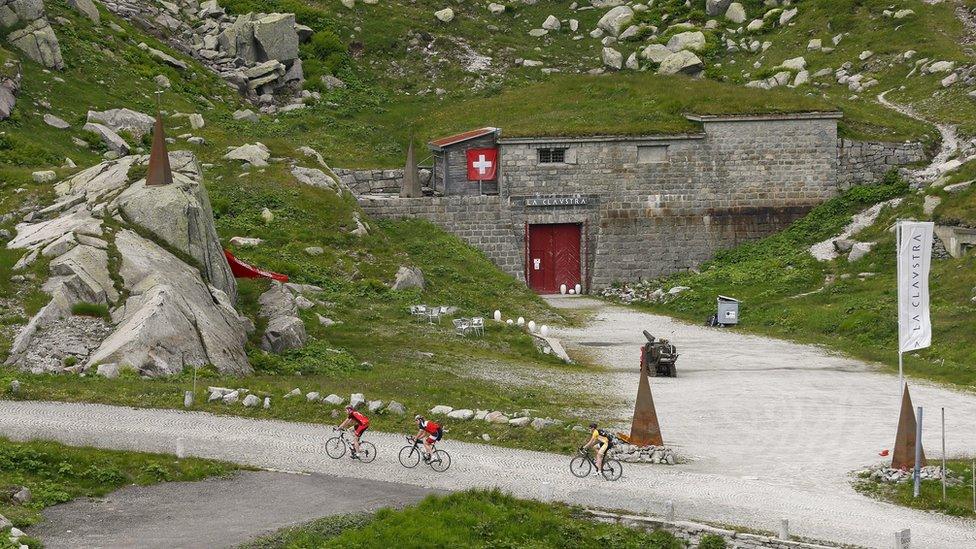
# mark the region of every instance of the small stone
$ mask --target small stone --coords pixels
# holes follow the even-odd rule
[[[250,394],[243,399],[242,403],[244,407],[256,407],[261,403],[260,398],[255,395]]]
[[[265,223],[271,223],[274,219],[274,214],[267,208],[263,208],[261,212],[261,217]]]
[[[489,434],[485,433],[481,435],[481,439],[486,442],[492,441],[491,440],[491,438]]]
[[[349,406],[357,409],[364,404],[366,401],[362,393],[354,393],[350,395]]]
[[[57,175],[56,172],[49,170],[39,171],[32,172],[32,178],[35,183],[45,183],[53,181],[57,179]]]
[[[265,397],[263,403],[263,408],[266,409],[270,409],[271,405],[271,401],[270,397]]]
[[[15,394],[19,393],[21,386],[20,382],[18,380],[15,380],[11,381],[10,386],[11,393]]]
[[[509,423],[509,418],[502,413],[503,412],[495,411],[487,414],[484,419],[485,421],[490,423],[505,424]]]
[[[11,498],[12,502],[18,505],[23,505],[30,502],[32,499],[32,494],[29,488],[23,485],[18,491],[13,494]],[[13,535],[13,532],[10,534]]]
[[[386,411],[399,415],[403,415],[406,413],[406,409],[404,405],[396,401],[390,401],[386,408]]]
[[[455,16],[453,9],[448,7],[438,11],[434,13],[435,17],[440,21],[444,23],[448,23],[452,21]]]
[[[454,419],[465,420],[465,421],[470,420],[474,418],[475,412],[469,409],[460,409],[456,410],[452,410],[451,412],[447,413],[447,417]]]
[[[370,413],[374,413],[382,409],[383,405],[384,404],[382,400],[376,400],[367,402],[367,409]]]
[[[430,409],[430,413],[436,415],[446,415],[453,411],[452,407],[444,405],[437,405]]]
[[[302,393],[300,389],[296,388],[289,392],[289,393],[285,394],[283,398],[289,398],[297,396],[300,396]]]
[[[530,424],[533,418],[526,416],[522,417],[518,417],[513,419],[508,420],[509,425],[516,427],[524,427]]]
[[[58,117],[50,113],[46,113],[43,117],[43,121],[48,125],[58,129],[65,129],[70,128],[70,124]]]
[[[306,394],[306,400],[309,402],[315,402],[319,400],[320,394],[320,393],[314,391]]]
[[[305,253],[312,256],[318,256],[324,254],[324,248],[316,246],[306,247],[304,250]]]

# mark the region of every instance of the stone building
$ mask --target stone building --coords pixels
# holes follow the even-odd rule
[[[367,213],[380,218],[426,218],[483,251],[498,266],[542,294],[579,284],[588,292],[617,282],[659,277],[702,263],[718,250],[778,232],[847,185],[858,183],[858,175],[840,172],[845,165],[854,166],[858,174],[871,174],[891,167],[884,150],[903,155],[906,144],[875,144],[856,148],[838,139],[837,122],[841,113],[823,112],[758,116],[688,116],[700,126],[700,132],[665,135],[575,137],[505,137],[498,128],[484,128],[430,142],[434,163],[431,186],[437,196],[409,199],[370,195],[358,199]],[[497,149],[495,177],[489,181],[472,179],[468,149]],[[853,157],[859,149],[868,151],[881,165],[869,165],[871,160]]]

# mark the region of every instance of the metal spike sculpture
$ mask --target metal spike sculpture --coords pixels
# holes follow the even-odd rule
[[[157,90],[157,110],[156,119],[153,131],[153,136],[147,175],[146,186],[156,186],[167,185],[173,183],[173,178],[167,151],[163,124],[159,107],[159,98],[162,92]]]
[[[907,384],[905,384],[900,415],[897,430],[894,450],[892,456],[891,467],[895,469],[912,469],[915,464],[915,445],[921,441],[916,441],[916,434],[917,426],[915,412]],[[923,449],[921,455],[921,466],[927,465]]]
[[[648,361],[642,350],[640,378],[629,443],[639,446],[646,446],[650,445],[663,446],[663,440],[652,396],[648,378]]]
[[[413,139],[411,135],[409,141],[403,181],[400,193],[400,198],[418,198],[422,196],[422,190],[418,172],[414,149]]]

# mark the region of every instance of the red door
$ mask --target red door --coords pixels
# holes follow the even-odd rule
[[[581,282],[581,271],[580,248],[581,238],[579,224],[540,224],[529,226],[529,254],[527,278],[532,289],[539,293],[559,293],[560,285],[564,284],[570,289]]]

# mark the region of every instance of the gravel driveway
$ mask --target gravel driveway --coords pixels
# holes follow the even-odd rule
[[[661,514],[666,500],[673,501],[678,517],[775,531],[781,518],[789,518],[792,534],[872,547],[890,547],[894,531],[911,527],[913,547],[950,548],[976,547],[976,522],[906,509],[861,497],[848,486],[847,472],[881,460],[876,453],[892,443],[898,407],[897,379],[854,360],[824,354],[820,349],[721,330],[692,326],[582,298],[554,299],[556,306],[597,307],[596,317],[588,327],[558,333],[568,345],[585,348],[611,368],[592,374],[592,387],[634,399],[641,329],[675,340],[681,354],[678,379],[653,379],[652,386],[665,440],[694,461],[680,466],[626,466],[624,479],[616,483],[571,477],[566,456],[449,441],[442,445],[454,458],[450,471],[440,475],[423,466],[409,471],[398,464],[396,454],[404,439],[398,435],[374,432],[368,436],[380,449],[374,464],[330,460],[323,452],[322,441],[330,432],[324,426],[166,410],[135,409],[92,404],[0,401],[0,434],[18,439],[47,438],[77,445],[174,453],[179,438],[189,455],[233,461],[260,467],[393,482],[435,489],[454,490],[476,487],[498,487],[517,496]],[[913,381],[913,397],[935,418],[939,405],[947,408],[950,453],[972,451],[963,441],[976,441],[976,397]],[[930,419],[924,440],[932,459],[938,455],[938,433]],[[629,410],[616,410],[622,418]]]

